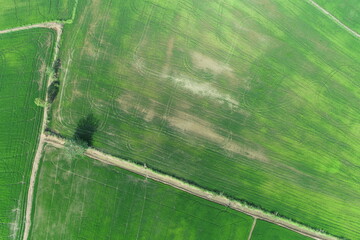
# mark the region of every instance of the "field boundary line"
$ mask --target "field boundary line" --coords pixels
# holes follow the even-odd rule
[[[318,4],[313,0],[308,0],[308,2],[322,12],[326,15],[336,23],[340,26],[346,30],[351,34],[357,38],[360,38],[360,34],[353,30],[349,27],[343,23],[337,18],[328,11],[326,10]]]
[[[190,184],[171,176],[162,173],[156,172],[145,165],[141,165],[104,153],[93,148],[87,148],[84,155],[95,160],[97,160],[108,165],[112,165],[126,170],[153,180],[170,186],[204,199],[230,208],[239,212],[241,212],[254,218],[267,221],[288,229],[308,237],[319,240],[337,240],[338,238],[319,232],[302,225],[280,217],[270,213],[267,213],[259,209],[248,206],[238,201],[230,199],[222,195],[217,194],[196,186]],[[53,135],[45,134],[44,141],[58,148],[63,148],[67,140]]]
[[[34,189],[38,170],[45,142],[45,137],[44,133],[47,125],[48,113],[50,106],[46,106],[43,111],[43,117],[41,125],[41,129],[38,144],[33,162],[27,196],[26,210],[25,215],[25,223],[23,235],[23,240],[27,240],[29,235],[31,224],[31,217],[33,201]],[[75,18],[77,8],[78,4],[78,0],[75,0],[74,6],[71,14],[71,18],[63,21],[56,20],[52,21],[32,24],[6,29],[0,30],[0,35],[10,33],[31,29],[40,28],[44,28],[51,29],[55,30],[56,34],[56,38],[53,53],[54,54],[53,59],[51,66],[54,67],[59,52],[61,37],[64,24],[72,24]],[[47,102],[48,98],[48,88],[53,81],[51,74],[46,80],[45,99]]]
[[[29,186],[27,194],[27,198],[25,216],[25,223],[23,235],[23,240],[27,240],[31,224],[31,214],[32,210],[33,198],[35,183],[40,161],[42,155],[42,151],[45,143],[43,131],[44,132],[46,128],[48,115],[48,110],[49,106],[46,106],[43,111],[43,115],[40,134],[38,144],[33,162],[30,179]],[[54,47],[53,52],[53,57],[51,65],[53,67],[58,56],[61,37],[64,24],[59,22],[43,22],[45,23],[31,24],[33,25],[22,26],[4,30],[0,30],[0,35],[3,34],[11,33],[30,29],[41,28],[53,29],[56,33],[56,38]],[[46,78],[45,97],[46,102],[48,98],[48,88],[53,80],[51,75]]]
[[[23,240],[27,240],[31,224],[31,214],[32,208],[35,183],[43,148],[45,142],[43,133],[46,127],[47,122],[48,106],[44,108],[40,134],[38,144],[32,166],[28,191],[27,194],[27,201],[25,207],[25,223],[23,235]],[[0,30],[0,35],[5,34],[21,31],[38,28],[44,28],[51,29],[55,30],[56,34],[56,38],[53,53],[53,59],[51,65],[54,66],[56,60],[58,55],[60,42],[62,33],[63,24],[59,22],[45,22],[41,23],[23,26],[12,28],[10,29]],[[52,75],[46,78],[45,97],[46,101],[48,97],[47,90],[51,83]]]
[[[252,226],[247,240],[251,240],[253,231],[256,225],[257,218],[254,218]]]
[[[43,110],[43,116],[40,133],[38,146],[36,152],[33,162],[29,186],[28,190],[27,199],[25,219],[25,227],[24,231],[23,240],[27,240],[30,231],[31,223],[31,219],[33,200],[34,191],[37,174],[45,142],[45,137],[43,133],[46,128],[48,116],[48,110],[49,106],[46,106]],[[55,63],[58,56],[59,51],[59,47],[62,33],[63,24],[55,23],[45,23],[41,24],[37,24],[26,27],[18,27],[16,31],[32,28],[48,28],[56,30],[56,40],[53,52],[54,56],[51,65],[53,68]],[[48,88],[52,81],[52,74],[46,79],[46,87],[45,100],[47,103],[48,97]]]

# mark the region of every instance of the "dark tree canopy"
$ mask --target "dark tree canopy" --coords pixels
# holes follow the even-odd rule
[[[99,125],[99,122],[91,112],[90,114],[89,114],[85,117],[81,118],[78,123],[77,127],[75,131],[74,136],[75,141],[82,143],[84,143],[88,146],[92,146],[94,133],[96,132]]]

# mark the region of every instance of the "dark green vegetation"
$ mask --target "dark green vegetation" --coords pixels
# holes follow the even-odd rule
[[[256,225],[253,231],[252,235],[251,240],[311,240],[311,238],[306,237],[290,230],[286,229],[274,224],[259,220],[257,220]]]
[[[61,50],[62,68],[60,79],[62,89],[54,103],[51,128],[66,137],[72,137],[81,118],[91,113],[99,120],[99,126],[91,139],[93,146],[130,160],[146,163],[150,167],[186,179],[208,189],[221,191],[230,196],[247,201],[318,229],[322,229],[335,235],[355,239],[360,236],[360,172],[359,75],[360,52],[359,41],[306,1],[291,0],[193,1],[189,0],[157,1],[130,0],[126,1],[94,0],[79,2],[76,22],[66,26]]]
[[[93,142],[93,136],[94,134],[97,130],[99,126],[99,120],[95,118],[95,116],[91,113],[84,117],[79,120],[79,121],[73,137],[77,142],[83,143],[88,146],[92,146]]]
[[[358,33],[360,33],[360,2],[357,0],[330,0],[332,1],[326,0],[317,0],[316,2],[346,25],[351,28]]]
[[[24,227],[24,217],[26,201],[31,169],[37,145],[43,113],[43,108],[36,106],[34,102],[35,98],[45,98],[45,68],[51,64],[51,56],[55,34],[52,30],[42,29],[35,29],[0,35],[0,220],[0,239],[21,239],[21,235]]]
[[[79,157],[75,159],[67,159],[63,151],[47,145],[38,177],[38,183],[33,220],[33,226],[30,239],[97,239],[157,239],[161,240],[170,239],[206,240],[231,239],[246,240],[251,228],[252,218],[248,216],[225,207],[199,198],[165,185],[153,181],[118,168],[103,164],[97,161],[84,157]]]
[[[27,25],[48,21],[61,20],[67,20],[71,18],[72,13],[75,2],[75,0],[15,0],[17,1],[9,0],[0,0],[0,30]]]

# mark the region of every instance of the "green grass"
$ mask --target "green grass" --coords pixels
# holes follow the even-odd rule
[[[5,29],[16,27],[24,25],[28,25],[37,23],[58,20],[66,20],[71,19],[72,11],[76,0],[18,0],[14,1],[8,0],[0,0],[0,30]]]
[[[251,240],[304,240],[308,240],[313,239],[304,236],[292,231],[273,224],[265,221],[258,220],[256,223],[255,227],[252,234]]]
[[[26,201],[31,169],[37,145],[40,128],[43,114],[43,109],[38,107],[34,104],[34,99],[38,97],[44,98],[45,94],[45,68],[50,65],[53,46],[53,42],[55,38],[55,31],[44,29],[34,29],[19,32],[0,35],[0,153],[0,217],[1,221],[0,228],[0,239],[21,239],[24,225],[24,217]]]
[[[33,224],[30,239],[130,239],[155,239],[164,240],[183,239],[206,240],[231,239],[246,240],[253,221],[251,217],[214,203],[210,202],[173,188],[118,168],[103,164],[90,158],[80,157],[71,160],[65,157],[63,151],[47,145],[38,177],[38,183],[34,207]]]
[[[347,1],[339,0],[330,0],[332,1],[324,0],[315,0],[318,4],[337,18],[343,23],[358,33],[360,33],[360,5],[358,0],[345,0]]]
[[[60,53],[63,65],[61,76],[62,91],[55,100],[50,127],[66,137],[72,137],[80,119],[92,113],[101,123],[94,135],[93,146],[123,158],[145,163],[150,167],[188,180],[205,188],[220,191],[235,198],[247,200],[268,210],[333,234],[355,239],[360,235],[360,190],[359,185],[360,167],[359,160],[359,84],[360,54],[359,41],[306,1],[289,0],[195,1],[186,0],[176,1],[145,1],[141,0],[121,1],[79,1],[77,17],[73,25],[66,25]]]

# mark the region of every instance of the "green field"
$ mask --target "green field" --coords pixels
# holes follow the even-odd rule
[[[80,120],[91,113],[101,122],[92,144],[102,150],[188,180],[205,188],[223,192],[227,195],[248,201],[303,223],[339,236],[355,239],[360,235],[360,190],[359,185],[360,167],[359,87],[360,52],[359,41],[306,1],[289,0],[262,0],[194,1],[188,0],[174,1],[137,0],[119,1],[102,0],[98,1],[79,1],[75,24],[65,26],[60,54],[63,65],[61,77],[62,91],[59,95],[52,110],[51,128],[66,137],[72,137]]]
[[[310,240],[311,238],[306,237],[290,230],[281,227],[277,225],[272,224],[268,222],[257,220],[254,230],[253,229],[251,240]]]
[[[75,2],[75,0],[10,0],[0,0],[0,30],[5,29],[26,25],[57,20],[67,20],[71,18],[72,13]]]
[[[34,99],[38,97],[44,97],[45,93],[45,68],[50,65],[53,46],[53,42],[55,38],[55,32],[47,29],[36,29],[0,35],[0,153],[0,239],[21,239],[24,223],[24,217],[27,193],[31,169],[37,145],[43,113],[43,109],[38,107],[34,103]]]
[[[233,239],[246,240],[253,221],[252,217],[240,213],[223,206],[210,202],[173,188],[153,181],[118,168],[103,164],[97,161],[84,157],[79,157],[75,159],[66,158],[62,150],[47,145],[38,177],[38,182],[32,228],[30,239],[95,239],[138,239],[181,240],[186,239],[203,240]]]
[[[346,25],[351,28],[358,33],[360,33],[360,4],[358,0],[349,0],[343,1],[345,0],[317,0],[316,2]]]

